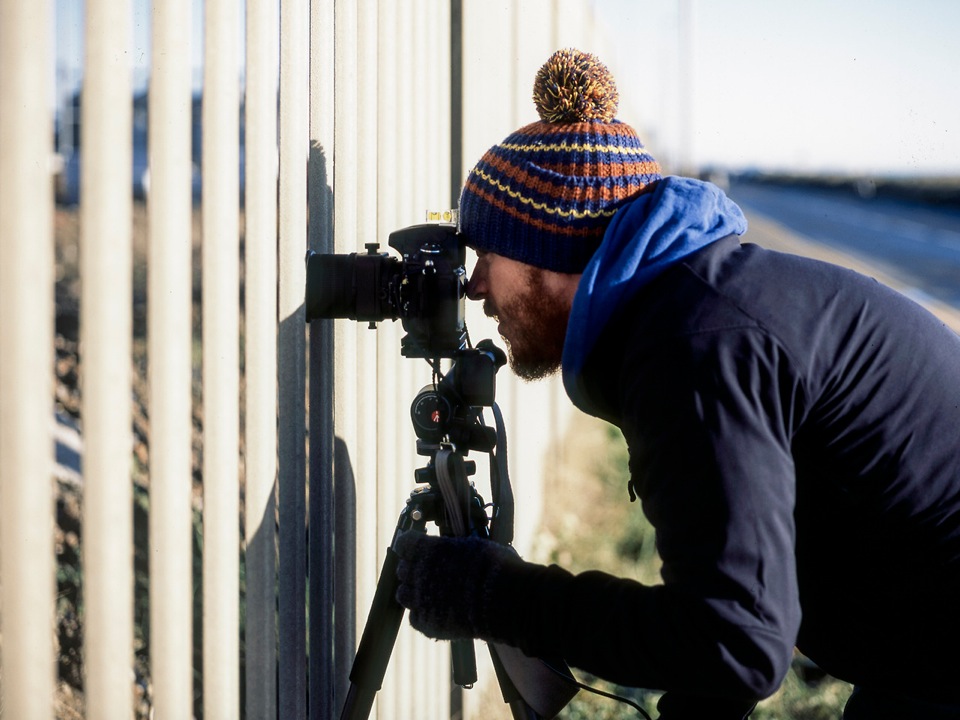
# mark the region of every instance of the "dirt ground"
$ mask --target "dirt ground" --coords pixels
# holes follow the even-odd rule
[[[132,370],[133,384],[131,397],[134,443],[133,457],[135,549],[135,640],[134,678],[131,695],[136,720],[151,716],[151,690],[149,672],[147,519],[149,480],[149,414],[146,371],[146,299],[147,214],[144,203],[135,203],[133,210],[133,287]],[[83,718],[82,615],[82,510],[83,486],[78,474],[65,468],[57,473],[57,516],[55,534],[57,561],[57,604],[58,689],[56,715],[59,720]],[[82,383],[80,329],[80,279],[79,275],[80,231],[79,213],[77,206],[57,206],[55,213],[56,304],[56,410],[62,424],[82,430]],[[195,517],[199,515],[201,504],[201,459],[202,416],[199,381],[195,378],[193,422],[194,463],[193,468]],[[196,210],[193,214],[194,265],[197,269],[194,282],[194,332],[199,333],[200,310],[199,266],[200,213]]]

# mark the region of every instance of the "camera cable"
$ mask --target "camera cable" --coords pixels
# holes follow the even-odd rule
[[[541,663],[548,669],[569,683],[581,690],[609,699],[625,704],[633,708],[646,720],[652,720],[651,716],[636,702],[626,697],[604,691],[581,682],[574,677],[569,671],[565,672],[555,667],[546,661],[541,659]]]

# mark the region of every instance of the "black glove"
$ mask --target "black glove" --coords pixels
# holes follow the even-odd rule
[[[490,641],[506,641],[501,635],[503,623],[497,623],[498,613],[491,608],[505,568],[523,563],[513,548],[489,540],[476,537],[436,537],[417,532],[406,532],[395,542],[394,549],[399,557],[397,572],[399,583],[396,600],[410,611],[410,621],[413,627],[429,637],[445,640],[477,638]]]

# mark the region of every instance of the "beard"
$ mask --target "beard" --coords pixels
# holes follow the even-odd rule
[[[525,285],[521,293],[503,303],[502,307],[494,308],[488,299],[484,304],[485,315],[497,318],[501,325],[501,332],[507,344],[509,364],[514,373],[523,380],[532,381],[546,378],[556,373],[560,368],[570,309],[563,302],[547,293],[541,269],[529,267]]]

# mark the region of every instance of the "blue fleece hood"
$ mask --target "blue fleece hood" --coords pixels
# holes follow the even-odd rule
[[[642,195],[616,213],[609,225],[600,246],[584,270],[574,300],[565,340],[562,362],[563,380],[567,394],[578,408],[587,412],[589,405],[581,375],[587,359],[605,326],[621,305],[666,268],[708,245],[732,234],[742,235],[747,229],[746,219],[740,209],[716,185],[688,178],[667,177],[657,183],[653,192]]]

